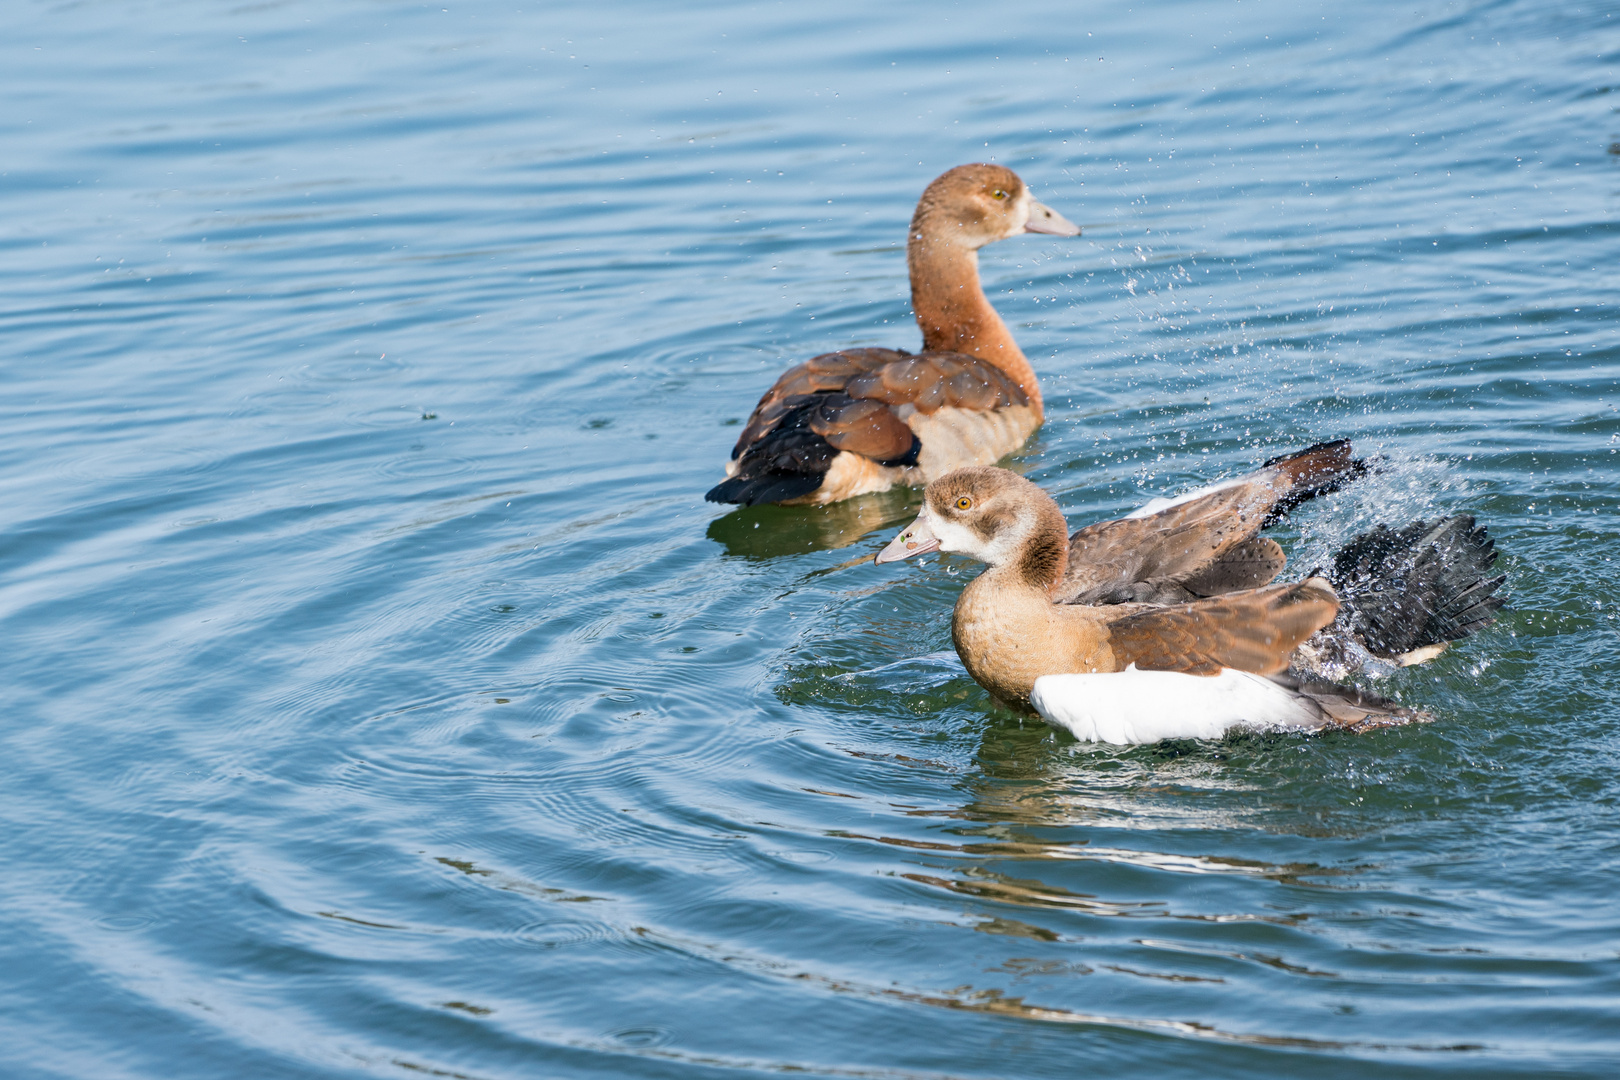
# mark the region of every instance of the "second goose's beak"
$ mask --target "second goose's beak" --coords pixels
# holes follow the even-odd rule
[[[1029,215],[1025,227],[1025,232],[1063,236],[1073,236],[1080,235],[1081,229],[1059,214],[1042,204],[1032,200],[1029,206]]]
[[[940,550],[940,541],[932,532],[926,508],[912,524],[908,526],[885,547],[875,558],[875,563],[880,564],[902,560],[914,556]]]

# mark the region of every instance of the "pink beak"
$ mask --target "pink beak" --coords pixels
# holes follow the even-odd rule
[[[875,563],[880,564],[898,561],[915,556],[939,550],[941,541],[932,533],[926,507],[916,520],[891,541],[875,558]]]
[[[1025,226],[1025,232],[1063,236],[1080,236],[1081,229],[1059,214],[1042,204],[1032,200],[1029,207],[1029,216]]]

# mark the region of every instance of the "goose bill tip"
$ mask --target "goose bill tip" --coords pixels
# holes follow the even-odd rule
[[[875,564],[883,564],[897,561],[939,550],[941,541],[931,532],[925,514],[905,528],[878,553],[874,560]]]
[[[1053,210],[1041,203],[1031,201],[1028,218],[1025,225],[1025,232],[1061,236],[1077,236],[1081,234],[1081,229]]]

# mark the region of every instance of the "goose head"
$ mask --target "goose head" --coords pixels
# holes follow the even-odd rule
[[[1055,501],[1035,484],[1007,470],[993,467],[974,467],[953,471],[931,482],[924,491],[924,506],[919,516],[877,555],[876,563],[888,563],[933,551],[960,553],[995,568],[1011,567],[1023,582],[1046,591],[1062,580],[1066,567],[1068,543],[1066,523]]]
[[[969,164],[953,168],[933,181],[921,197],[911,226],[912,243],[941,242],[975,251],[987,244],[1026,232],[1065,236],[1080,235],[1080,228],[1034,199],[1025,183],[1011,170],[995,164]]]

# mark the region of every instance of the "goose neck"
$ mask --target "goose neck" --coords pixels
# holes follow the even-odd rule
[[[923,348],[927,351],[952,351],[970,354],[994,364],[1022,387],[1037,412],[1042,412],[1042,400],[1035,373],[1007,327],[984,294],[979,275],[977,250],[930,226],[934,223],[914,221],[908,243],[908,262],[914,311],[923,335]]]

